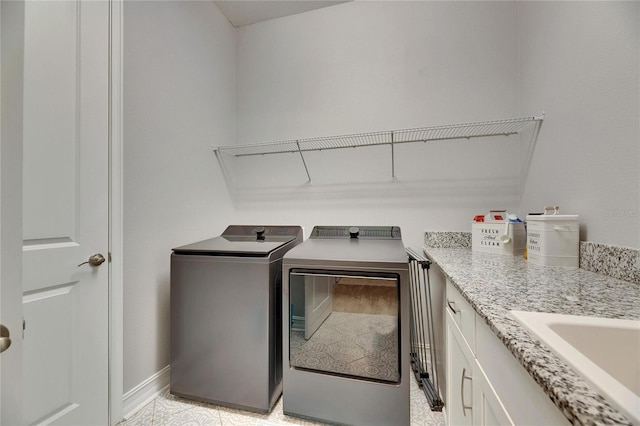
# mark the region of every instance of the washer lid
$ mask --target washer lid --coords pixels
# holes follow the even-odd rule
[[[220,236],[179,247],[173,249],[174,253],[182,254],[218,256],[234,256],[257,257],[267,256],[275,250],[302,236],[301,228],[297,226],[270,226],[266,227],[260,226],[247,226],[231,225]]]
[[[184,254],[225,255],[251,256],[253,257],[262,256],[266,256],[273,251],[295,239],[295,237],[267,237],[263,240],[257,240],[254,238],[244,236],[230,237],[219,236],[214,238],[179,247],[173,249],[175,253]]]

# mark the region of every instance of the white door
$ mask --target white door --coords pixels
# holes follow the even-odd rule
[[[66,1],[27,1],[25,5],[23,139],[23,314],[25,322],[23,345],[23,419],[25,424],[108,425],[108,262],[85,263],[94,253],[108,258],[109,60],[109,5],[107,1]]]
[[[21,424],[22,393],[21,389],[22,377],[21,361],[22,357],[22,288],[21,284],[22,234],[21,226],[22,208],[22,118],[22,62],[23,18],[24,6],[22,2],[14,1],[1,1],[0,6],[0,81],[1,109],[0,120],[0,246],[0,324],[5,327],[2,331],[1,341],[4,350],[0,355],[0,425],[16,425]]]
[[[305,278],[305,339],[309,339],[331,313],[333,308],[333,285],[336,278],[332,276],[306,275]]]

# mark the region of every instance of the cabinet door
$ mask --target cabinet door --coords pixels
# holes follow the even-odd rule
[[[477,362],[474,371],[474,397],[473,406],[475,407],[474,414],[474,424],[481,426],[512,425],[514,424],[498,397],[483,371]]]
[[[450,313],[447,313],[446,322],[447,360],[447,394],[446,405],[447,403],[448,424],[458,426],[473,425],[473,413],[472,409],[473,393],[473,382],[472,373],[475,360],[455,323]]]
[[[482,370],[490,382],[490,386],[499,397],[500,403],[507,411],[513,423],[525,425],[569,425],[568,421],[543,390],[533,379],[484,321],[477,321],[475,330],[476,338],[476,359]]]

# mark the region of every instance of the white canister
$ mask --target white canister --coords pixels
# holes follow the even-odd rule
[[[557,214],[557,208],[554,214],[526,215],[527,229],[527,257],[531,263],[547,266],[579,267],[579,215],[565,215]]]

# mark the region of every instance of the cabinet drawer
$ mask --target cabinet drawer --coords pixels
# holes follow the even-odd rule
[[[470,348],[475,354],[475,312],[473,308],[453,285],[449,279],[447,279],[446,288],[446,298],[445,303],[446,310],[450,313]]]

